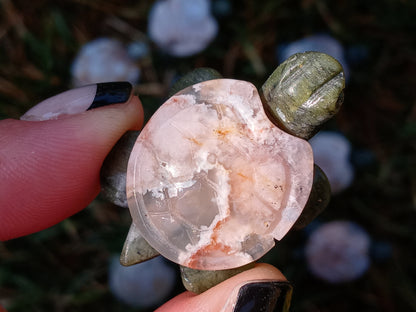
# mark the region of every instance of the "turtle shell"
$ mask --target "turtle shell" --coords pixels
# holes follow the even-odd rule
[[[290,229],[301,213],[308,199],[312,187],[313,175],[313,160],[312,149],[307,141],[293,136],[279,129],[267,118],[257,89],[249,82],[227,79],[217,79],[203,82],[186,88],[169,98],[152,117],[137,139],[129,160],[127,174],[127,199],[133,222],[150,245],[165,257],[181,265],[200,270],[223,270],[241,266],[256,260],[262,256],[274,246],[274,239],[281,239]]]

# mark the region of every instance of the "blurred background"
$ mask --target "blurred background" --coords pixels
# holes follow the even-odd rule
[[[251,1],[213,0],[120,1],[84,0],[0,0],[0,119],[17,118],[36,103],[57,93],[82,84],[113,80],[130,80],[142,100],[147,118],[163,103],[172,84],[184,74],[197,67],[213,67],[225,77],[246,80],[260,87],[280,62],[299,50],[321,50],[332,55],[343,64],[347,77],[344,105],[337,117],[325,126],[325,136],[318,135],[313,140],[317,160],[327,173],[333,188],[332,199],[327,209],[305,229],[291,232],[262,260],[277,266],[295,286],[291,311],[416,311],[416,104],[416,2],[408,0],[306,0],[300,1],[278,0]],[[10,311],[150,311],[172,296],[183,291],[176,265],[161,260],[126,276],[113,259],[120,253],[131,221],[128,211],[115,206],[98,197],[85,210],[45,231],[0,244],[0,302]],[[150,270],[169,272],[158,277]]]

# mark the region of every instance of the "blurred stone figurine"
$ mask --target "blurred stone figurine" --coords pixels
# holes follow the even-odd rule
[[[315,163],[316,163],[323,169],[326,174],[330,184],[332,194],[337,194],[348,188],[351,184],[354,178],[354,168],[350,160],[351,154],[351,145],[347,138],[340,133],[329,131],[321,131],[309,141],[313,149]]]
[[[148,29],[151,40],[155,42],[158,47],[168,54],[177,57],[185,57],[193,55],[205,49],[208,45],[215,37],[218,30],[218,26],[216,21],[211,14],[211,4],[209,0],[167,0],[163,1],[156,1],[150,11]]]
[[[333,284],[353,281],[363,275],[369,267],[370,263],[370,248],[371,240],[367,232],[361,227],[355,223],[350,221],[332,221],[319,226],[313,231],[308,240],[305,250],[305,254],[310,272],[315,276],[323,280]]]
[[[103,37],[91,41],[83,45],[75,58],[71,67],[72,83],[74,87],[78,87],[94,83],[99,83],[104,81],[127,81],[132,84],[136,84],[140,77],[140,69],[134,61],[129,55],[127,50],[119,40]]]
[[[229,277],[247,269],[274,246],[275,239],[281,240],[290,229],[304,227],[323,210],[329,201],[330,187],[325,175],[313,162],[312,150],[307,140],[311,138],[325,122],[336,114],[341,106],[345,81],[342,67],[333,57],[317,52],[307,52],[292,55],[276,69],[258,92],[254,86],[248,82],[221,78],[217,72],[209,69],[198,69],[185,76],[173,86],[172,96],[161,106],[141,132],[127,132],[108,156],[101,171],[102,192],[114,203],[129,208],[133,219],[121,257],[121,264],[132,265],[150,259],[160,254],[181,266],[182,279],[186,288],[194,293],[201,293]]]
[[[174,268],[166,264],[164,258],[158,257],[134,266],[130,266],[126,267],[121,265],[118,256],[113,256],[111,260],[109,268],[109,287],[114,296],[123,302],[133,307],[148,308],[152,308],[160,305],[173,291],[176,281],[176,274]]]

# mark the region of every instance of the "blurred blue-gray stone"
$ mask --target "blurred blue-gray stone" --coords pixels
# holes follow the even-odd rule
[[[371,240],[368,234],[362,227],[351,221],[334,221],[325,223],[313,231],[308,240],[305,250],[305,254],[309,269],[312,274],[318,278],[330,283],[342,283],[352,281],[360,277],[366,272],[370,265],[370,250]]]
[[[134,307],[150,308],[158,306],[162,304],[172,292],[175,286],[177,280],[177,276],[174,268],[168,265],[162,257],[155,258],[151,260],[135,265],[127,267],[121,265],[118,256],[113,256],[109,268],[109,286],[110,290],[114,296],[124,303]]]

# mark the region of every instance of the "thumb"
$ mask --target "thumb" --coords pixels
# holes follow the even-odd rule
[[[159,308],[156,312],[191,312],[195,311],[214,312],[272,311],[287,311],[290,305],[291,293],[292,288],[280,271],[274,267],[268,264],[257,264],[254,268],[243,272],[237,275],[232,277],[199,295],[194,294],[190,292],[185,292],[172,299]]]
[[[103,160],[119,138],[129,129],[139,129],[143,122],[143,112],[141,104],[137,97],[133,96],[124,104],[110,105],[71,115],[59,116],[60,119],[40,121],[28,121],[7,119],[0,122],[0,241],[26,235],[49,227],[83,209],[96,197],[100,190],[99,179],[99,173]]]

